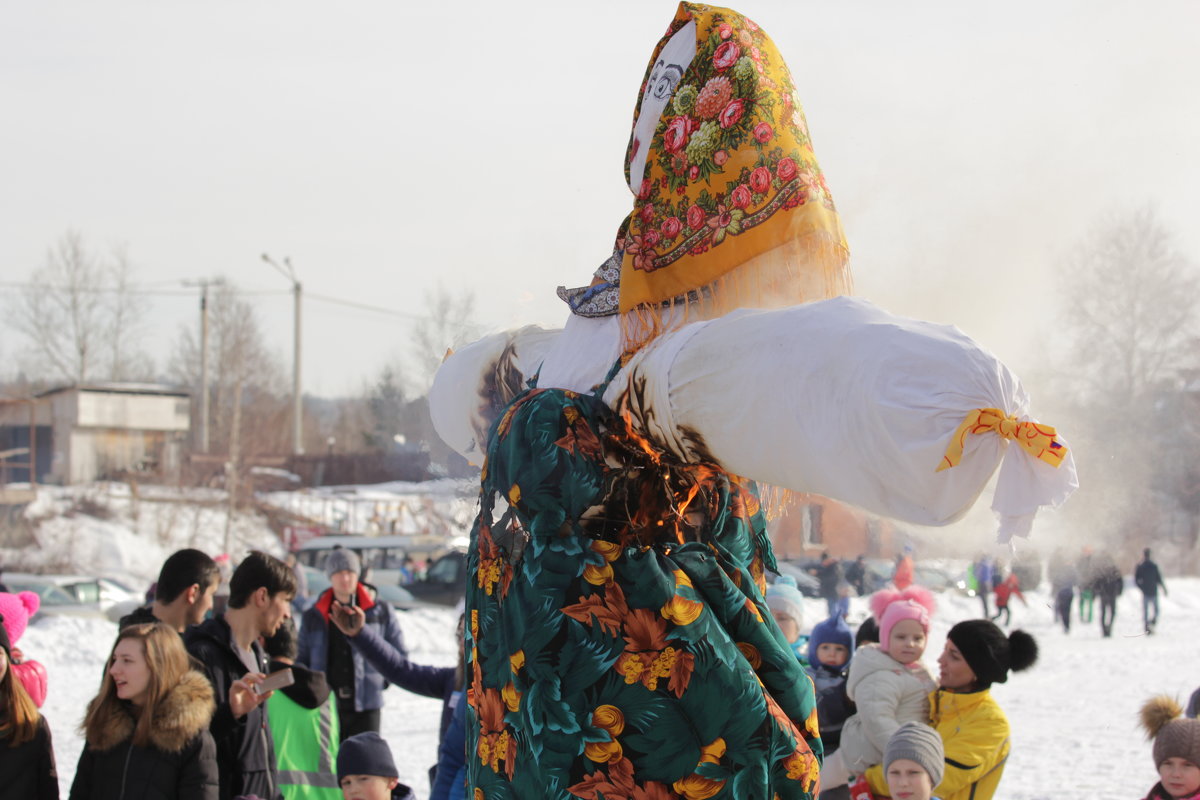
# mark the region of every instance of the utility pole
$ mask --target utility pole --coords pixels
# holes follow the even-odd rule
[[[301,375],[301,325],[302,285],[296,276],[289,257],[284,257],[282,261],[286,268],[275,261],[268,254],[262,253],[262,259],[276,269],[293,284],[294,306],[294,350],[293,389],[293,455],[303,455]]]
[[[208,292],[209,286],[222,286],[224,282],[222,278],[182,282],[186,286],[198,286],[201,290],[200,308],[201,320],[200,335],[201,357],[201,397],[199,447],[200,453],[208,453],[209,449],[210,411],[209,380],[209,335]]]

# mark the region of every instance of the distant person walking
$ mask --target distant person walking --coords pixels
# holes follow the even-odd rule
[[[1014,595],[1021,600],[1024,605],[1029,606],[1021,591],[1019,579],[1015,572],[1011,571],[1002,579],[998,580],[994,590],[995,596],[996,612],[992,618],[994,622],[1004,615],[1003,625],[1007,627],[1011,622],[1010,600]],[[999,567],[997,568],[997,579],[1000,575]]]
[[[1144,629],[1147,634],[1153,634],[1159,615],[1158,588],[1162,586],[1164,597],[1168,592],[1158,566],[1151,558],[1151,548],[1145,548],[1142,561],[1136,566],[1134,579],[1143,596],[1143,615]]]
[[[859,597],[866,595],[865,588],[866,570],[865,557],[860,555],[845,569],[845,579],[855,590]]]
[[[913,559],[907,548],[905,553],[898,557],[894,573],[892,579],[892,583],[898,591],[903,591],[913,584],[915,577],[915,567]]]
[[[1100,599],[1100,620],[1103,637],[1111,637],[1115,618],[1117,597],[1123,592],[1124,579],[1111,557],[1106,554],[1100,554],[1092,558],[1093,578],[1091,584],[1092,593]]]
[[[983,618],[990,619],[991,615],[989,607],[988,597],[992,590],[994,574],[992,564],[987,556],[982,555],[977,558],[972,567],[978,594],[981,602]]]
[[[1077,567],[1077,576],[1080,588],[1079,611],[1079,619],[1081,623],[1091,623],[1094,617],[1094,606],[1096,575],[1096,564],[1090,547],[1084,547]]]
[[[821,554],[819,565],[811,571],[817,578],[819,582],[819,590],[821,597],[827,601],[827,616],[834,616],[837,610],[838,598],[838,586],[843,578],[840,561],[826,551]]]
[[[1074,595],[1074,589],[1077,579],[1074,567],[1058,552],[1051,561],[1049,572],[1052,593],[1055,599],[1055,619],[1063,625],[1064,632],[1070,633],[1071,611]]]

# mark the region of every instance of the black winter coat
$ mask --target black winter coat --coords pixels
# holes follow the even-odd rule
[[[42,716],[39,720],[37,731],[33,739],[14,748],[8,747],[5,739],[0,739],[0,796],[33,800],[59,800],[58,778],[50,731],[47,721]]]
[[[180,683],[170,690],[157,707],[149,747],[136,746],[131,742],[136,724],[131,705],[123,704],[105,722],[99,735],[88,740],[80,757],[69,800],[217,800],[218,780],[215,745],[208,729],[213,709],[213,694],[205,676],[190,670]]]
[[[189,653],[203,663],[205,672],[213,688],[217,705],[210,728],[215,743],[220,776],[220,800],[231,800],[239,795],[256,795],[264,800],[282,800],[276,773],[276,759],[265,703],[257,706],[241,718],[234,718],[229,703],[229,691],[233,682],[243,677],[248,671],[233,648],[230,627],[222,615],[187,629],[184,637]],[[268,672],[268,660],[256,641],[251,645],[261,673]]]

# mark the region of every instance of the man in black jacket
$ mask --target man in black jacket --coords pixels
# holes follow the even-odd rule
[[[189,652],[204,664],[206,674],[213,687],[217,705],[210,728],[217,747],[217,758],[220,774],[220,800],[228,800],[239,795],[256,795],[265,800],[282,800],[283,796],[278,787],[274,746],[264,704],[271,692],[259,695],[253,690],[268,668],[268,661],[257,641],[259,636],[271,637],[285,618],[289,617],[296,586],[294,574],[281,560],[254,550],[239,565],[231,578],[228,608],[225,613],[188,630],[185,639]]]
[[[148,606],[139,608],[120,619],[119,627],[123,628],[129,625],[164,621],[182,635],[189,626],[199,624],[212,607],[214,594],[220,582],[220,573],[217,563],[203,551],[188,548],[175,552],[163,563],[155,588],[154,601]]]
[[[1147,634],[1152,634],[1157,623],[1159,613],[1158,588],[1162,587],[1164,596],[1167,594],[1165,583],[1157,564],[1151,560],[1151,548],[1144,548],[1144,558],[1137,566],[1135,572],[1135,582],[1143,595],[1143,613],[1144,629]]]

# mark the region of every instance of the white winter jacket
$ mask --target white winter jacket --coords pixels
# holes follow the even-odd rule
[[[857,774],[882,761],[885,747],[892,734],[906,721],[930,722],[929,694],[937,688],[935,681],[927,668],[919,661],[906,667],[884,652],[878,644],[867,644],[858,649],[853,658],[847,682],[847,694],[857,707],[856,714],[848,718],[843,725],[840,749],[845,764],[852,774]]]

